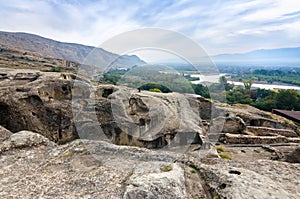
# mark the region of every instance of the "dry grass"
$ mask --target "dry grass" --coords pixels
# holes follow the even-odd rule
[[[172,170],[173,169],[171,165],[165,165],[163,166],[159,169],[163,172],[167,172]]]
[[[225,152],[225,148],[221,145],[218,145],[217,147],[216,145],[216,149],[218,153]]]
[[[224,159],[232,160],[232,158],[229,153],[225,152],[224,152],[220,154],[220,157]]]

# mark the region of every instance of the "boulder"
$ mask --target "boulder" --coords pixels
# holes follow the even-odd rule
[[[55,144],[45,137],[39,134],[29,131],[21,131],[11,135],[11,136],[1,143],[0,144],[0,152],[7,151],[13,148],[22,148],[36,146],[42,145],[49,146],[55,146]]]
[[[75,121],[79,136],[83,138],[103,139],[103,135],[116,144],[138,146],[149,148],[159,148],[167,146],[180,146],[192,144],[202,144],[202,140],[206,133],[203,127],[201,118],[199,116],[198,110],[193,109],[184,95],[177,93],[158,93],[145,91],[139,92],[135,89],[120,86],[117,88],[100,85],[96,91],[96,101],[87,100],[87,105],[82,106],[79,99],[76,105],[80,111],[76,114]]]
[[[11,132],[2,126],[0,126],[0,142],[4,140],[13,134],[11,133],[13,132]]]
[[[300,147],[297,148],[291,152],[287,154],[286,153],[285,160],[286,162],[295,163],[300,163]]]
[[[124,199],[141,198],[150,199],[154,198],[177,199],[185,198],[187,194],[185,184],[184,170],[177,164],[173,164],[161,162],[145,162],[138,165],[135,168],[132,175],[130,177],[126,182],[126,186],[125,191],[123,197]]]
[[[77,137],[75,129],[72,120],[73,115],[71,106],[72,92],[71,88],[74,80],[66,79],[62,78],[59,73],[48,73],[32,70],[18,69],[16,70],[0,69],[1,72],[7,74],[9,82],[9,86],[2,84],[0,92],[0,125],[14,133],[23,130],[33,131],[45,136],[53,141],[60,142],[64,142],[69,141]],[[85,87],[84,93],[89,92]],[[19,84],[21,80],[23,84]],[[86,96],[90,94],[85,94]]]
[[[239,117],[217,117],[212,120],[212,130],[213,132],[226,133],[238,134],[242,134],[246,128],[246,126],[243,120]]]

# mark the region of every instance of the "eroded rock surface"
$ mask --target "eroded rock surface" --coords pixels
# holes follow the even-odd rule
[[[300,163],[300,147],[297,148],[287,154],[285,158],[285,161],[292,163]]]
[[[2,126],[0,126],[0,141],[2,141],[9,137],[11,134],[12,136],[12,132],[11,132]]]
[[[48,140],[40,135],[30,132],[19,132],[7,140],[18,140],[18,143],[26,143],[26,147],[14,147],[2,152],[0,156],[0,198],[7,198],[11,197],[18,198],[236,198],[240,199],[247,198],[290,198],[295,199],[300,197],[299,183],[300,169],[299,164],[293,164],[268,160],[255,160],[250,162],[238,161],[231,161],[220,159],[205,159],[197,154],[190,155],[160,150],[154,150],[125,146],[117,146],[103,141],[81,140],[76,140],[67,144],[58,146],[53,143],[43,144],[35,144],[40,142],[35,140]],[[196,189],[190,189],[193,184]],[[39,139],[31,139],[33,137]]]
[[[23,130],[27,130],[37,132],[56,142],[64,142],[72,140],[77,137],[72,118],[73,117],[71,108],[72,90],[72,74],[50,73],[42,72],[33,70],[17,69],[19,70],[5,69],[1,69],[1,74],[6,74],[7,78],[0,81],[0,125],[14,133]],[[84,96],[86,91],[79,93]],[[80,92],[78,91],[74,90],[74,92]]]
[[[0,81],[0,125],[13,133],[23,130],[33,131],[45,136],[52,141],[63,143],[77,138],[103,140],[121,145],[139,146],[149,148],[161,148],[167,146],[174,147],[193,144],[201,145],[211,142],[224,141],[224,136],[227,140],[225,144],[250,143],[257,144],[299,142],[299,131],[294,123],[281,117],[257,109],[247,105],[230,105],[213,102],[197,95],[173,93],[158,93],[143,91],[123,86],[116,86],[105,84],[93,84],[85,77],[67,73],[42,72],[37,70],[16,69],[0,69],[1,76]]]

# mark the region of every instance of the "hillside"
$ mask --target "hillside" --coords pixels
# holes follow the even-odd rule
[[[258,63],[262,64],[267,63],[288,63],[286,64],[293,63],[300,63],[300,47],[296,47],[298,48],[289,48],[269,49],[265,49],[255,50],[247,53],[235,54],[222,54],[214,56],[211,58],[216,62],[230,62],[234,63],[238,62],[243,63]]]
[[[146,63],[134,55],[130,56],[126,55],[122,56],[109,52],[101,48],[96,48],[91,46],[87,46],[79,44],[59,42],[51,39],[44,38],[40,36],[26,33],[21,33],[1,32],[0,30],[0,45],[9,48],[38,54],[45,57],[51,57],[59,59],[63,59],[95,66],[102,68],[106,68],[112,62],[111,67],[122,67],[127,68],[136,65],[143,64]],[[93,60],[87,60],[85,63],[85,59],[91,51],[93,51]]]

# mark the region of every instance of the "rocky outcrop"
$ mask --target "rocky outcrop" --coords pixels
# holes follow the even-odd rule
[[[0,144],[0,153],[10,150],[14,148],[22,148],[36,146],[42,145],[49,146],[55,146],[55,144],[45,137],[39,134],[31,132],[32,131],[21,131],[14,134],[13,134],[7,139],[1,143]]]
[[[215,108],[218,110],[215,112],[224,112],[224,114],[227,114],[235,117],[236,116],[242,118],[246,126],[257,126],[273,128],[284,129],[288,129],[292,130],[297,131],[297,125],[296,125],[291,121],[280,116],[267,112],[258,109],[249,105],[238,104],[232,105],[225,104],[221,103],[215,103]]]
[[[257,109],[248,105],[244,105],[238,104],[234,105],[230,105],[219,103],[215,103],[212,109],[216,109],[214,113],[223,113],[224,117],[216,117],[210,122],[215,125],[211,125],[209,137],[212,139],[217,139],[221,142],[227,144],[264,144],[287,143],[299,143],[299,131],[296,125],[292,122],[286,119],[271,113],[265,112]]]
[[[39,133],[56,142],[63,143],[78,138],[88,139],[105,140],[116,144],[154,148],[186,146],[193,144],[202,145],[208,142],[217,142],[222,135],[227,133],[231,134],[250,135],[248,136],[227,136],[227,143],[254,143],[261,142],[259,136],[272,136],[261,143],[286,142],[297,142],[299,133],[296,125],[288,120],[254,108],[250,106],[240,105],[228,105],[220,103],[214,103],[197,95],[173,93],[157,93],[145,91],[139,92],[135,89],[122,86],[117,86],[105,84],[93,85],[85,77],[68,73],[61,73],[43,72],[36,70],[14,69],[0,69],[1,78],[0,95],[0,125],[14,133],[23,130],[27,130]]]
[[[188,145],[192,143],[201,144],[206,132],[198,112],[190,107],[189,101],[182,95],[177,93],[165,94],[154,93],[145,91],[138,93],[135,89],[131,89],[124,87],[114,87],[109,85],[91,86],[87,80],[72,74],[64,73],[48,73],[39,71],[20,69],[16,70],[8,69],[1,69],[1,73],[7,78],[1,80],[0,111],[0,124],[14,133],[23,130],[27,130],[37,132],[49,138],[50,140],[61,143],[69,141],[78,137],[85,138],[96,139],[100,136],[102,140],[112,141],[117,144],[140,146],[150,148],[162,147],[168,145]]]
[[[225,133],[242,134],[246,128],[246,126],[244,122],[241,118],[237,117],[217,117],[212,120],[212,128],[214,132]]]
[[[71,89],[73,80],[63,79],[59,73],[48,73],[31,70],[19,70],[1,69],[1,72],[9,78],[1,81],[0,94],[0,125],[14,133],[23,130],[27,130],[37,132],[53,141],[64,142],[71,140],[77,137],[72,120],[72,114],[71,105],[72,93]],[[81,95],[89,91],[83,90],[85,91],[80,92]]]
[[[102,128],[96,131],[101,132],[116,144],[126,145],[141,146],[149,148],[160,148],[166,146],[177,146],[188,145],[192,143],[197,144],[201,144],[206,132],[198,113],[191,107],[185,96],[177,93],[172,93],[166,94],[143,91],[139,93],[137,90],[124,87],[115,87],[104,85],[99,86],[94,95],[96,96],[96,103],[91,102],[79,109],[82,98],[75,99],[75,105],[80,112],[76,116],[75,120],[79,131],[80,137],[90,137],[93,133],[88,135],[84,132],[94,132],[97,125]],[[95,106],[95,113],[91,112]]]

